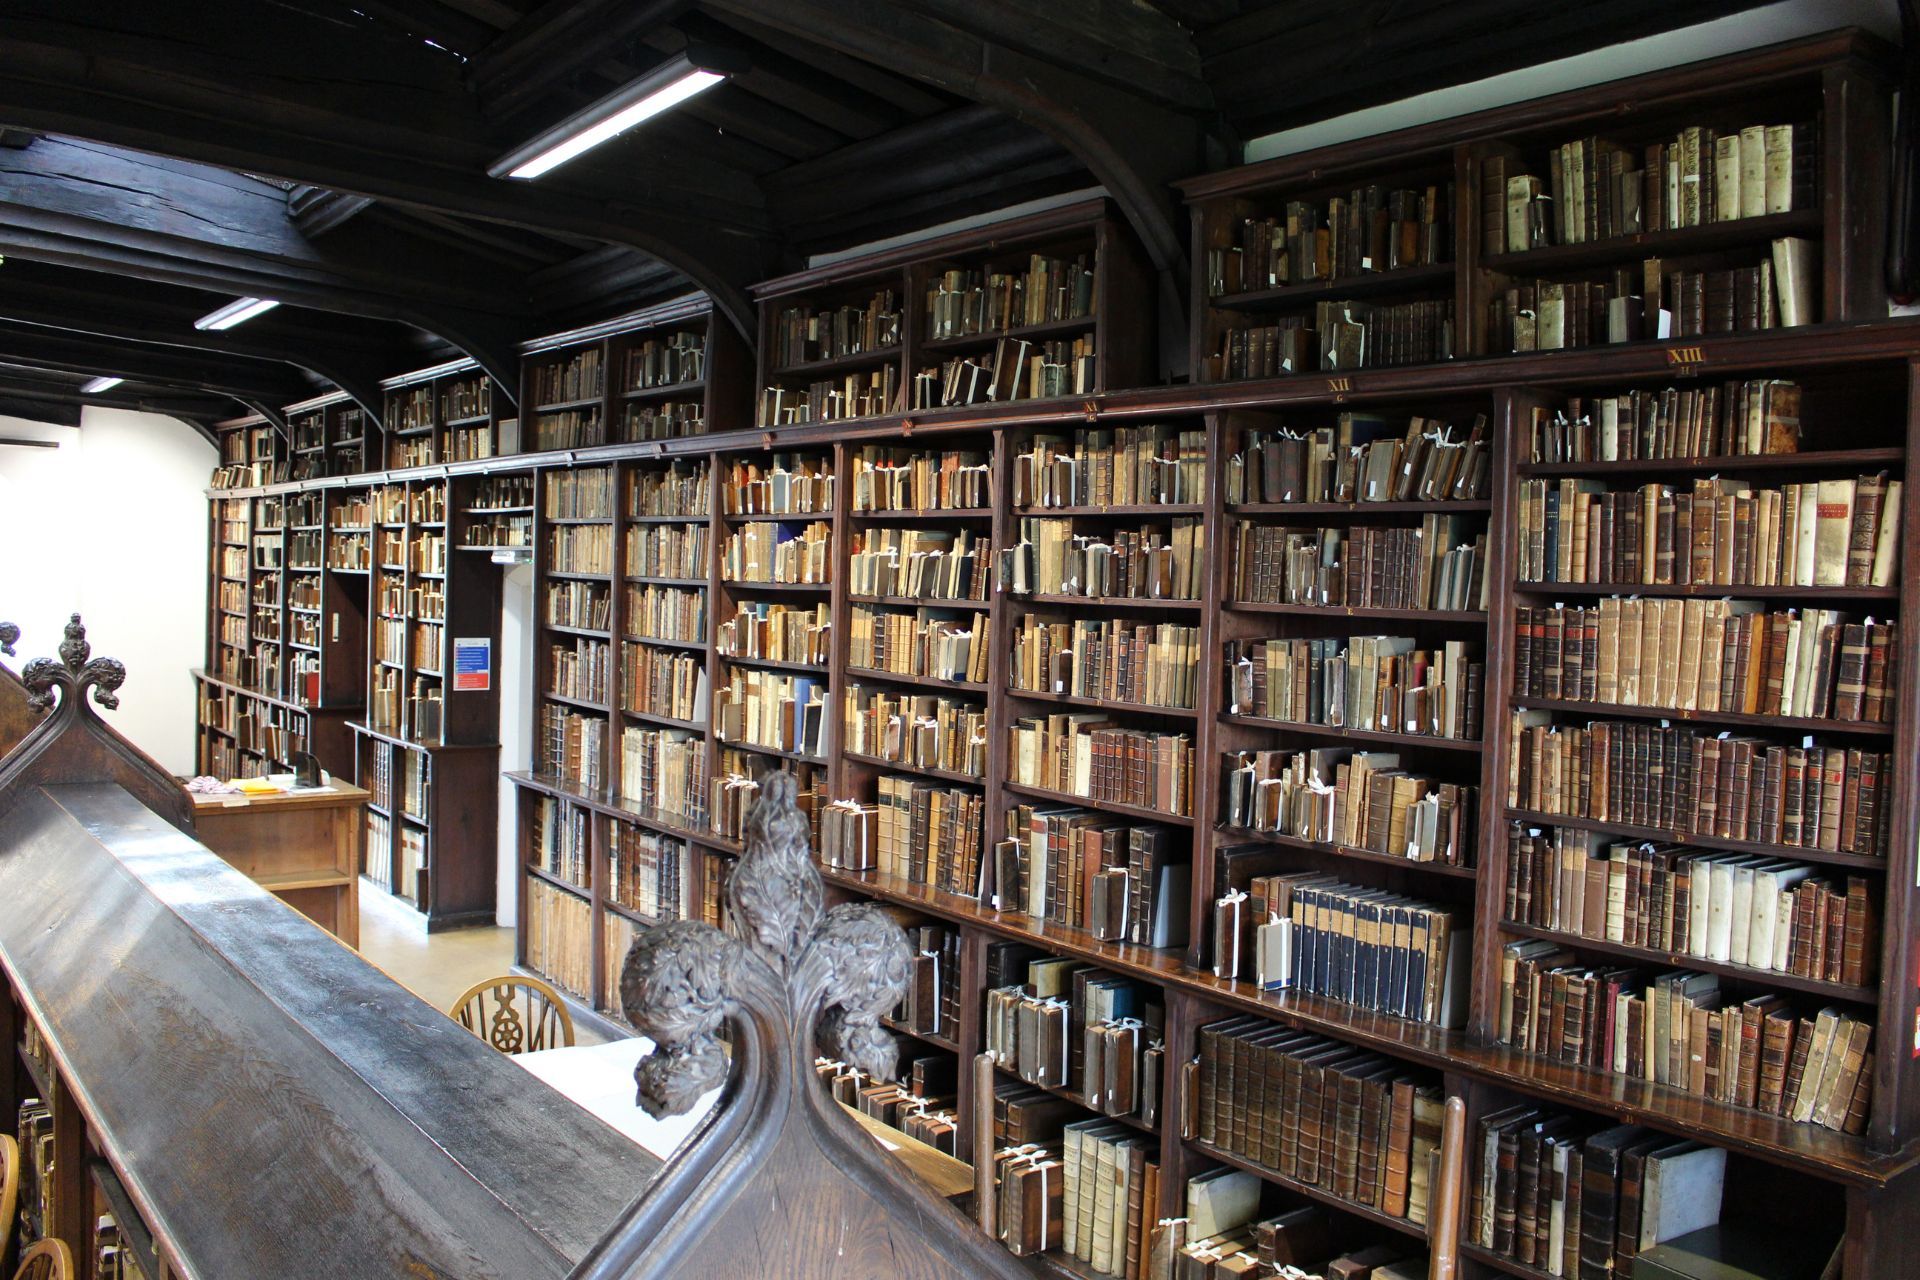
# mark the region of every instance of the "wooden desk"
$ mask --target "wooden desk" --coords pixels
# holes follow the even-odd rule
[[[365,839],[365,810],[369,792],[337,778],[325,789],[264,796],[190,794],[197,838],[253,880],[353,947],[358,945],[358,879]]]

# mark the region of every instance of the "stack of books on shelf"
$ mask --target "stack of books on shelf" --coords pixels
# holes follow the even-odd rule
[[[1483,498],[1488,494],[1492,462],[1485,415],[1480,415],[1465,432],[1444,422],[1415,416],[1402,431],[1382,415],[1351,412],[1339,414],[1333,426],[1299,430],[1285,427],[1247,431],[1243,447],[1229,457],[1224,480],[1225,499],[1231,504],[1414,502],[1462,501]]]

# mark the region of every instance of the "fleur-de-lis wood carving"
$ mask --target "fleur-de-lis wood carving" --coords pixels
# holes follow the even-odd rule
[[[93,658],[81,615],[74,612],[65,627],[62,641],[58,648],[59,660],[41,658],[30,661],[20,676],[29,690],[31,704],[44,711],[54,705],[53,691],[60,688],[62,704],[82,700],[90,686],[95,703],[110,709],[118,709],[119,703],[116,692],[126,680],[126,669],[120,661],[110,658]]]
[[[810,858],[807,821],[797,808],[792,774],[766,774],[747,820],[746,848],[730,881],[728,930],[685,920],[641,931],[626,957],[619,986],[626,1017],[656,1045],[636,1070],[639,1104],[656,1117],[686,1112],[706,1091],[724,1087],[717,1107],[619,1224],[573,1273],[576,1280],[623,1280],[684,1275],[775,1274],[794,1280],[880,1276],[917,1280],[1027,1276],[1018,1263],[890,1158],[820,1087],[814,1071],[816,1048],[884,1079],[893,1076],[897,1051],[878,1021],[905,993],[912,950],[902,929],[877,906],[862,903],[823,908],[823,884]],[[718,1036],[728,1027],[731,1056]]]

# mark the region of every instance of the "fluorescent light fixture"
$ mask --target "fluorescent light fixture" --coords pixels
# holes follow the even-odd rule
[[[542,175],[745,69],[745,59],[735,51],[691,46],[644,75],[563,120],[495,161],[487,171],[495,178],[532,179]]]
[[[105,376],[95,378],[83,384],[80,389],[82,394],[93,395],[99,394],[109,390],[123,382],[123,378],[115,376]]]
[[[280,305],[277,300],[242,297],[194,321],[194,327],[199,330],[225,330],[258,316]]]

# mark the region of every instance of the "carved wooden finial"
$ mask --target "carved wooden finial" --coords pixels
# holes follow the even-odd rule
[[[701,922],[680,921],[641,932],[628,952],[621,977],[622,1008],[634,1026],[654,1040],[657,1048],[636,1069],[639,1103],[656,1117],[684,1113],[705,1093],[725,1082],[728,1064],[716,1034],[729,1015],[742,1013],[756,991],[780,994],[769,1013],[789,1051],[813,1061],[817,1026],[822,1049],[875,1075],[891,1079],[897,1062],[894,1041],[880,1030],[878,1018],[904,997],[912,954],[905,932],[872,904],[846,904],[823,913],[823,882],[811,859],[808,822],[797,806],[794,775],[776,770],[765,775],[746,817],[746,848],[729,882],[729,922],[725,933]]]
[[[125,666],[114,658],[91,658],[91,649],[80,613],[71,614],[58,650],[60,661],[42,658],[28,662],[21,675],[22,682],[29,688],[29,704],[41,711],[53,706],[53,689],[62,689],[60,702],[64,709],[72,703],[84,708],[85,691],[91,686],[94,702],[109,709],[117,709],[119,704],[115,691],[125,682]]]
[[[16,651],[15,647],[21,635],[20,628],[16,624],[9,622],[0,622],[0,655],[14,656]]]
[[[883,1079],[893,1077],[898,1051],[879,1020],[905,993],[913,953],[905,933],[883,910],[867,902],[823,909],[823,884],[810,856],[807,822],[797,806],[792,774],[766,774],[746,821],[746,849],[731,879],[728,929],[683,920],[640,931],[624,961],[619,988],[626,1018],[655,1044],[635,1071],[639,1105],[656,1117],[684,1113],[717,1087],[721,1098],[656,1179],[571,1274],[570,1280],[670,1280],[720,1274],[773,1274],[805,1280],[884,1274],[903,1280],[1030,1280],[1025,1268],[929,1189],[902,1175],[897,1165],[821,1087],[814,1066],[819,1051]],[[768,1241],[779,1241],[780,1257],[769,1258]]]

